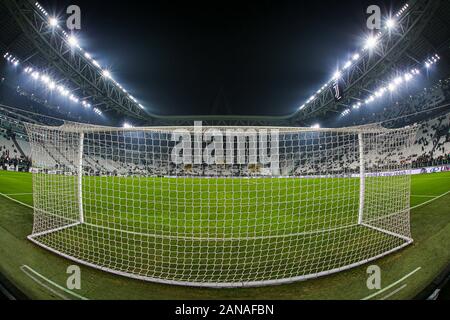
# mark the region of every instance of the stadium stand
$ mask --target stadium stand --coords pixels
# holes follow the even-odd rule
[[[234,165],[218,165],[214,168],[207,169],[202,166],[196,166],[181,168],[175,166],[163,167],[157,164],[167,163],[167,159],[156,157],[150,161],[141,159],[136,151],[127,148],[124,144],[124,156],[115,156],[99,150],[106,150],[107,146],[92,145],[90,147],[97,151],[86,157],[85,161],[90,170],[89,175],[110,175],[127,176],[132,175],[153,176],[178,175],[182,174],[190,176],[264,176],[263,168]],[[371,167],[380,167],[401,162],[411,161],[414,168],[437,165],[450,164],[450,113],[420,124],[415,141],[411,148],[405,152],[395,152],[387,154],[372,153],[367,160]],[[359,165],[355,150],[358,145],[350,140],[333,150],[334,157],[326,156],[327,152],[326,148],[314,150],[314,157],[302,158],[302,152],[297,152],[290,158],[281,158],[281,174],[286,176],[292,174],[299,176],[317,174],[324,172],[332,172],[336,174],[349,174],[357,172]],[[3,160],[28,159],[32,156],[29,143],[21,134],[20,139],[14,134],[2,128],[0,139],[0,145]],[[47,153],[47,161],[56,169],[74,170],[75,159],[69,159],[67,150],[61,150],[57,143],[50,145],[42,146]],[[293,140],[292,136],[284,140]],[[287,148],[286,144],[280,147]]]

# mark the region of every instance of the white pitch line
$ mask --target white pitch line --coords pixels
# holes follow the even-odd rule
[[[19,269],[23,272],[31,279],[55,295],[64,300],[70,300],[69,298],[62,294],[58,292],[41,281],[31,274],[23,266]]]
[[[34,209],[34,207],[25,203],[22,202],[10,197],[11,196],[5,195],[7,194],[0,193],[0,196],[2,196],[8,199],[21,205],[25,206],[29,208]]]
[[[395,290],[389,294],[381,298],[380,300],[386,300],[396,294],[402,290],[407,287],[407,284],[404,284],[404,285]]]
[[[447,195],[450,194],[450,190],[445,193],[432,199],[430,199],[430,200],[415,206],[410,208],[412,210],[426,205]]]
[[[7,196],[14,196],[29,195],[33,195],[33,193],[15,193],[13,194],[4,194]]]
[[[69,298],[62,294],[58,292],[41,281],[42,280],[43,280],[48,283],[72,296],[82,300],[88,300],[88,299],[72,291],[61,286],[47,278],[42,275],[30,267],[26,265],[24,265],[19,268],[23,272],[33,280],[61,298],[65,300],[70,300]],[[40,278],[41,280],[37,279],[36,278],[36,277]],[[31,274],[28,272],[30,272],[34,275],[29,275]]]
[[[423,268],[419,267],[418,268],[408,274],[402,278],[393,283],[385,288],[378,291],[373,294],[366,297],[360,300],[368,300],[373,298],[388,290],[393,287],[402,282],[417,272]]]
[[[427,198],[435,198],[439,196],[431,195],[411,195],[411,197]]]

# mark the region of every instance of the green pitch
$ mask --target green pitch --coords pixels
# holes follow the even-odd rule
[[[84,223],[35,238],[39,243],[85,262],[147,279],[168,280],[193,283],[234,283],[282,280],[313,275],[359,263],[404,245],[406,240],[358,224],[359,192],[359,178],[322,178],[306,179],[284,178],[231,179],[217,178],[178,178],[84,177],[83,182],[83,195]],[[79,213],[77,177],[54,175],[37,175],[35,183],[40,186],[41,192],[35,206],[44,210],[41,223],[48,227],[44,231],[79,222]],[[408,178],[403,176],[367,178],[367,196],[372,207],[395,213],[408,208],[407,196]],[[371,192],[369,186],[377,186]]]
[[[275,179],[226,180],[222,179],[192,179],[183,184],[168,178],[161,186],[156,179],[85,178],[84,185],[85,217],[87,225],[98,225],[109,228],[107,245],[96,253],[115,252],[116,256],[108,257],[119,267],[129,268],[129,260],[119,260],[126,253],[122,249],[132,253],[145,252],[153,257],[159,256],[152,268],[163,271],[173,266],[173,262],[187,262],[194,265],[212,253],[206,250],[178,257],[168,256],[163,248],[181,244],[166,240],[157,242],[161,247],[144,245],[140,233],[190,235],[194,234],[199,238],[230,237],[225,255],[230,260],[225,262],[232,272],[255,272],[262,278],[274,277],[273,269],[285,261],[295,263],[300,253],[291,248],[299,247],[290,238],[291,252],[283,251],[287,243],[255,239],[246,240],[247,248],[266,250],[272,255],[273,265],[258,265],[255,261],[245,260],[249,253],[238,250],[234,237],[258,237],[269,232],[275,236],[286,231],[296,233],[323,228],[325,216],[331,217],[331,227],[350,226],[357,222],[358,179],[348,179],[345,185],[331,179],[327,182],[315,180]],[[88,285],[92,297],[104,297],[113,294],[118,298],[225,298],[229,297],[272,298],[343,298],[351,296],[347,290],[339,293],[335,290],[307,292],[307,288],[327,286],[327,282],[336,284],[337,279],[346,280],[350,287],[354,279],[348,277],[356,272],[359,268],[316,280],[276,287],[269,290],[257,289],[247,289],[216,291],[207,289],[194,289],[160,285],[136,281],[94,270],[86,267],[91,278]],[[49,270],[42,258],[54,262],[59,269],[70,262],[40,249],[23,239],[31,232],[31,210],[3,198],[0,203],[0,226],[8,230],[0,238],[8,247],[14,243],[24,248],[33,259],[28,264],[41,267],[40,271]],[[448,210],[448,195],[427,205],[413,210],[413,231],[416,242],[414,246],[381,260],[389,261],[417,248],[417,244],[432,236],[428,229],[447,228],[448,219],[442,211]],[[430,200],[450,190],[450,173],[413,176],[412,207]],[[0,172],[0,192],[24,203],[32,204],[31,187],[31,175],[14,173]],[[100,237],[98,230],[88,230],[90,226],[85,226],[88,238],[76,238],[77,232],[62,232],[48,237],[48,243],[59,243],[61,251],[68,250],[88,261],[93,252],[89,247],[89,237]],[[447,207],[440,205],[435,212],[428,213],[428,218],[435,218],[442,221],[432,227],[429,222],[416,226],[414,214],[441,202],[447,203]],[[256,217],[243,224],[243,219],[235,219],[237,203],[226,195],[231,193],[242,195],[239,204],[243,212]],[[344,248],[341,244],[335,243],[322,253],[333,261],[347,258],[332,248]],[[105,279],[106,287],[120,283],[121,289],[98,292],[92,289]],[[132,258],[134,270],[144,271],[149,269],[147,262]],[[306,217],[309,224],[293,225],[292,212]],[[111,230],[121,226],[135,234],[128,233],[128,242],[124,242],[124,236]],[[202,200],[187,206],[184,200],[180,203],[180,194]],[[202,269],[194,280],[199,280],[217,271],[213,269]],[[396,266],[398,274],[414,265],[411,261]],[[153,208],[154,216],[146,217],[135,209],[144,207],[146,211]],[[153,288],[154,292],[127,290],[124,285],[134,288]],[[148,190],[149,186],[154,186],[153,199],[138,190]],[[273,212],[279,209],[289,213],[274,220]],[[139,195],[125,202],[118,194],[131,194]],[[319,260],[311,260],[301,268],[320,264]],[[13,253],[2,250],[0,257],[14,257]],[[182,277],[188,271],[180,268],[175,275]],[[315,240],[310,237],[309,241],[319,244],[332,239]],[[362,281],[355,292],[364,292],[364,281]],[[57,196],[51,205],[62,206]],[[315,208],[319,199],[328,205]],[[211,200],[214,204],[215,211],[207,210]],[[58,190],[63,191],[63,187],[71,189],[70,184],[64,183]],[[0,270],[9,270],[8,265],[0,264]],[[350,194],[356,194],[355,201],[348,201]],[[187,214],[180,214],[179,210],[181,205]],[[317,191],[326,184],[326,191]],[[121,243],[123,248],[116,248],[116,243]],[[200,219],[207,214],[209,219]],[[297,241],[306,241],[296,236]],[[164,216],[161,211],[171,213]],[[201,239],[196,245],[202,246]],[[73,204],[65,203],[66,208]],[[272,193],[270,199],[267,189]],[[92,199],[94,192],[98,196]],[[320,213],[313,216],[314,211]],[[366,237],[368,233],[360,233]],[[15,257],[20,261],[23,257]],[[359,277],[365,276],[363,271]],[[151,208],[144,206],[151,204]]]

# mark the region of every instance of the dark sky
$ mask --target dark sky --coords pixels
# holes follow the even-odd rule
[[[61,20],[65,17],[65,8],[71,4],[79,5],[82,12],[82,29],[78,34],[81,46],[103,65],[110,68],[114,77],[152,112],[159,114],[204,114],[281,115],[294,112],[306,99],[331,77],[339,63],[343,64],[361,44],[368,31],[366,27],[366,8],[372,4],[379,4],[384,15],[404,4],[398,1],[359,1],[355,0],[325,1],[271,1],[267,0],[251,1],[154,1],[49,0],[41,2],[48,11],[58,13]]]

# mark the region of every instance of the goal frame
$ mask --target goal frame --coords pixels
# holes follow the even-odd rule
[[[49,230],[29,235],[28,239],[35,244],[62,257],[83,265],[122,276],[135,279],[164,284],[194,287],[227,288],[256,287],[285,284],[312,279],[337,273],[357,267],[379,259],[402,249],[412,244],[414,240],[410,237],[398,234],[382,228],[370,225],[370,222],[364,222],[364,212],[366,201],[365,195],[366,189],[366,173],[364,134],[375,132],[388,132],[392,130],[375,126],[366,126],[350,128],[326,129],[296,128],[281,128],[285,131],[291,131],[296,132],[300,131],[331,132],[339,132],[354,133],[358,136],[359,152],[359,193],[358,224],[363,228],[369,228],[404,240],[404,243],[383,253],[358,262],[321,272],[281,279],[254,281],[228,282],[200,282],[182,281],[144,276],[132,273],[122,271],[88,262],[60,251],[39,241],[39,237],[85,224],[83,196],[83,158],[85,143],[85,131],[94,132],[102,132],[110,130],[123,130],[128,132],[153,131],[172,131],[181,127],[118,128],[99,126],[89,126],[87,130],[83,129],[87,125],[67,123],[58,130],[66,130],[78,134],[79,138],[78,149],[78,154],[76,166],[77,172],[76,178],[77,182],[77,188],[79,219],[67,225]],[[28,131],[31,131],[37,125],[26,125]],[[38,126],[46,129],[55,131],[55,127]],[[270,129],[270,127],[251,127],[255,129]],[[406,175],[410,175],[411,168],[404,170]],[[230,128],[247,129],[249,127],[227,127]],[[192,127],[183,127],[181,128],[192,129]],[[210,128],[224,128],[222,127],[207,127]],[[408,217],[410,208],[407,209]],[[33,190],[34,195],[37,191]],[[34,147],[32,144],[32,151]]]

